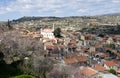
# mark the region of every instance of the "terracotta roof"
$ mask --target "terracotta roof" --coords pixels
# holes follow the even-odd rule
[[[91,37],[91,34],[83,34],[83,36],[87,37]]]
[[[57,45],[57,43],[53,42],[52,43],[53,45]]]
[[[105,63],[108,67],[112,66],[116,66],[116,63],[113,61],[106,61]]]
[[[70,45],[67,47],[72,48],[77,48],[77,46],[75,45]]]
[[[117,59],[113,59],[115,60],[111,60],[117,64],[119,64],[120,62],[119,58],[117,61]]]
[[[54,29],[43,29],[42,32],[51,33],[53,30]]]
[[[78,42],[77,40],[73,39],[74,40],[70,40],[70,43],[74,44]]]
[[[99,64],[95,64],[94,67],[96,70],[101,71],[102,71],[102,72],[106,70],[104,66],[103,68],[103,66]]]
[[[120,75],[120,69],[116,71],[118,72],[116,73],[119,73]]]
[[[75,54],[71,53],[67,54],[64,56],[67,58],[72,58],[76,56]]]
[[[103,54],[98,56],[100,56],[100,58],[104,58],[109,57],[109,54]]]
[[[88,77],[90,77],[98,73],[97,71],[89,67],[87,67],[83,68],[81,71],[80,69],[80,73]]]
[[[113,41],[116,41],[118,39],[116,37],[112,37]]]
[[[87,60],[88,59],[84,56],[76,56],[75,58],[80,62],[86,62]]]
[[[33,38],[41,37],[41,35],[39,34],[33,34]]]
[[[117,56],[120,57],[120,53],[116,53]]]
[[[71,58],[63,60],[66,62],[64,63],[71,64],[78,62],[75,58]]]
[[[53,48],[53,46],[46,46],[47,51],[48,50],[52,50]]]

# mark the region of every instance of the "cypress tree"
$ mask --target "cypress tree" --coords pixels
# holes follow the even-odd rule
[[[12,28],[12,26],[10,24],[9,18],[8,21],[7,25],[10,31]]]

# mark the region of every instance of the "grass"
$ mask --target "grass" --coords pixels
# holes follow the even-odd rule
[[[36,78],[34,76],[28,75],[18,75],[20,76],[10,77],[13,78]]]

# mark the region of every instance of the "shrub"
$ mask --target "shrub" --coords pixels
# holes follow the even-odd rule
[[[12,78],[36,78],[34,76],[28,75],[21,75],[17,76]]]
[[[115,75],[118,73],[113,69],[110,69],[109,72]]]

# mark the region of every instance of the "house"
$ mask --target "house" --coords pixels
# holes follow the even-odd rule
[[[41,35],[36,33],[32,35],[32,37],[38,40],[42,39],[41,38]]]
[[[96,54],[98,55],[100,59],[105,59],[109,58],[109,54],[101,53]]]
[[[64,62],[67,64],[73,64],[79,62],[74,58],[67,58],[69,59],[65,59]]]
[[[84,75],[85,77],[86,78],[97,78],[99,74],[97,73],[99,72],[89,67],[84,67],[80,70],[80,74]]]
[[[89,50],[91,51],[89,52],[95,52],[96,50],[96,48],[92,46],[92,48],[91,46]]]
[[[106,70],[107,69],[103,66],[99,64],[95,64],[93,68],[99,71],[100,72],[105,72]]]
[[[120,59],[120,53],[114,53],[118,56],[115,58]]]
[[[78,62],[87,62],[88,58],[87,60],[87,57],[83,56],[78,56],[74,57],[76,58]]]
[[[49,48],[47,48],[48,46],[50,46],[48,47],[53,46],[52,42],[45,42],[43,43],[44,45],[44,50],[49,50]]]
[[[54,39],[55,37],[53,31],[54,33],[54,24],[52,29],[46,28],[48,29],[42,29],[41,27],[41,36],[42,34],[44,39],[45,38]]]
[[[105,61],[104,63],[104,67],[108,70],[113,69],[117,69],[116,65],[117,67],[116,63],[112,60],[110,61]]]
[[[85,40],[85,36],[83,35],[81,35],[80,38],[81,40]]]
[[[113,44],[114,42],[113,38],[109,37],[106,42],[108,44]]]
[[[116,71],[118,72],[117,73],[118,77],[120,77],[120,69]]]
[[[70,54],[66,54],[65,57],[66,58],[72,58],[76,56],[74,53],[68,53]]]

